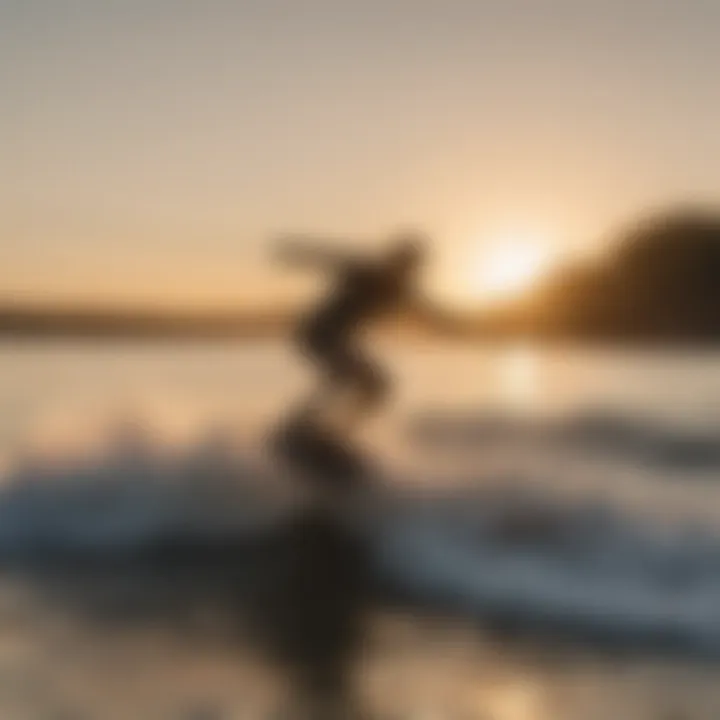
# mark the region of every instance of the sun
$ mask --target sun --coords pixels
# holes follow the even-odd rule
[[[554,259],[548,243],[539,236],[519,235],[500,236],[482,245],[482,249],[472,258],[467,269],[468,294],[481,301],[492,302],[510,299],[531,290],[534,285],[549,271]]]

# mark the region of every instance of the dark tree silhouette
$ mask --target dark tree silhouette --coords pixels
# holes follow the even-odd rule
[[[497,313],[491,328],[496,331],[542,337],[575,337],[592,339],[640,341],[707,341],[720,339],[720,213],[691,209],[674,211],[647,217],[619,234],[610,252],[598,262],[563,268],[549,279],[530,297]]]

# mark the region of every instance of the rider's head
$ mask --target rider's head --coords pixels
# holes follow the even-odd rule
[[[424,259],[426,242],[425,238],[421,233],[414,231],[406,231],[401,233],[397,233],[393,238],[389,253],[388,262],[396,271],[410,273],[418,269]]]

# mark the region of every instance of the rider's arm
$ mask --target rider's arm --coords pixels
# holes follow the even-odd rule
[[[280,238],[276,244],[274,256],[277,260],[285,264],[299,266],[309,266],[332,270],[342,270],[357,261],[348,254],[337,250],[331,249],[331,245],[340,244],[330,239],[320,240],[311,237],[301,236],[285,236]]]
[[[434,302],[424,293],[417,291],[408,295],[405,307],[409,315],[416,321],[426,328],[434,332],[445,333],[451,333],[457,328],[457,319],[453,313]]]

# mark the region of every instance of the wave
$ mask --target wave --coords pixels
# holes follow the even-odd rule
[[[720,435],[707,431],[668,427],[649,420],[599,412],[591,412],[555,420],[545,419],[537,421],[493,415],[444,416],[440,414],[425,414],[412,422],[408,433],[415,444],[456,452],[470,452],[484,450],[490,443],[520,441],[565,449],[569,448],[667,468],[690,469],[713,469],[720,466]]]
[[[109,446],[98,455],[67,459],[31,457],[6,475],[0,491],[0,557],[7,562],[13,559],[65,554],[141,551],[170,537],[208,539],[233,536],[249,537],[271,522],[281,505],[275,496],[278,484],[259,463],[242,454],[222,437],[212,434],[185,448],[169,448],[153,444],[152,436],[135,433],[130,438],[122,429],[109,442]]]
[[[616,646],[649,647],[681,650],[720,658],[720,538],[710,531],[682,525],[671,528],[637,520],[605,506],[572,504],[518,489],[512,497],[494,492],[456,498],[445,512],[438,503],[434,509],[394,519],[392,532],[385,538],[382,556],[390,572],[401,579],[414,595],[505,626],[585,639]]]
[[[720,657],[720,535],[709,529],[664,523],[597,503],[582,502],[533,488],[531,478],[514,486],[372,492],[373,497],[357,513],[357,525],[371,553],[374,572],[385,586],[411,602],[515,627],[631,646],[665,647]],[[110,561],[120,553],[141,557],[160,548],[202,546],[216,553],[225,544],[257,543],[260,538],[276,534],[297,503],[274,469],[207,438],[187,448],[161,452],[150,444],[115,444],[97,458],[71,462],[30,461],[10,473],[0,491],[0,557],[7,572],[46,558],[92,555]]]

